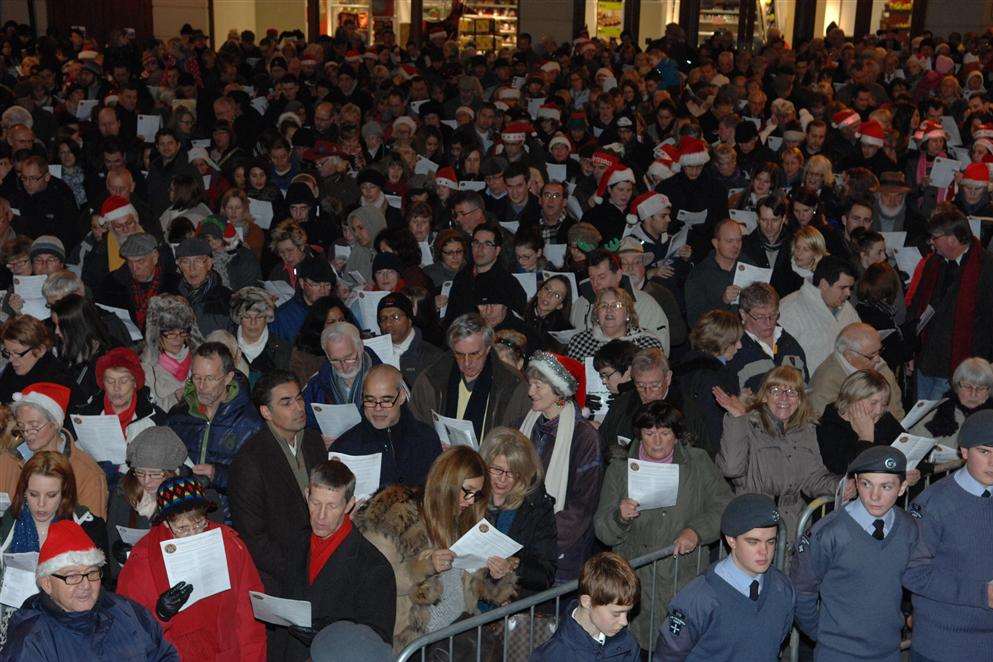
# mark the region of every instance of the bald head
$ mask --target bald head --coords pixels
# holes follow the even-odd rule
[[[130,171],[124,167],[117,167],[109,171],[106,178],[106,184],[107,190],[110,195],[118,196],[129,200],[135,188],[135,184],[134,179]]]
[[[407,400],[407,389],[403,381],[402,375],[398,369],[386,364],[381,364],[372,368],[367,374],[363,383],[363,404],[364,414],[375,429],[383,429],[394,426],[399,421],[402,411],[402,407]]]
[[[7,133],[7,140],[13,152],[25,149],[30,149],[34,144],[34,134],[32,129],[23,124],[17,124],[9,129]]]
[[[881,362],[880,353],[882,346],[882,340],[878,331],[870,325],[863,323],[852,323],[843,328],[835,343],[835,349],[847,361],[858,370],[871,369],[878,369]]]

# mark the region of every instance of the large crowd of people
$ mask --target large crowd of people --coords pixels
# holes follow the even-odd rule
[[[993,661],[993,333],[993,96],[993,33],[914,36],[893,29],[853,40],[832,24],[824,36],[790,47],[777,31],[743,48],[721,30],[694,47],[674,23],[655,41],[517,37],[516,47],[488,53],[457,40],[451,22],[433,24],[420,42],[401,44],[386,30],[373,45],[347,20],[332,34],[306,40],[300,31],[207,35],[188,26],[169,40],[140,39],[123,29],[102,43],[78,28],[42,36],[11,22],[0,31],[0,487],[8,498],[0,523],[0,660],[385,660],[426,633],[577,579],[580,586],[554,633],[548,612],[514,615],[515,638],[500,630],[431,650],[432,659],[477,659],[470,647],[537,660],[724,660],[773,662],[795,624],[817,660],[900,660],[903,641],[915,662]],[[817,497],[834,498],[836,508],[807,530],[798,530],[802,512]],[[499,535],[520,550],[477,557],[459,550]],[[672,567],[706,545],[729,552],[702,556],[701,574]],[[307,603],[308,621],[277,620],[265,610]],[[671,545],[674,557],[638,570],[628,560]],[[181,575],[180,554],[194,554],[213,570]],[[785,558],[774,559],[778,532],[786,537]]]

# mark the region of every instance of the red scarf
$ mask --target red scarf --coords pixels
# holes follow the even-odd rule
[[[164,351],[159,353],[158,364],[167,371],[179,382],[185,382],[188,376],[190,370],[192,358],[192,351],[189,351],[184,359],[180,360],[174,358]]]
[[[312,585],[323,567],[344,540],[351,533],[353,524],[347,515],[339,529],[326,539],[322,539],[312,533],[310,540],[310,549],[308,569],[308,584]]]
[[[133,278],[130,280],[132,297],[134,308],[134,317],[139,329],[144,329],[146,320],[147,309],[150,299],[160,293],[162,272],[161,266],[156,266],[152,280],[146,284],[135,282]]]
[[[135,393],[132,398],[131,402],[125,410],[117,414],[122,430],[125,434],[128,426],[132,420],[136,410],[137,398]],[[110,415],[114,415],[114,410],[108,396],[105,393],[104,400],[104,413]]]
[[[973,238],[960,268],[958,293],[955,304],[952,337],[951,371],[954,371],[960,363],[973,354],[973,339],[977,301],[978,286],[982,264],[982,249],[977,239]],[[911,318],[920,317],[932,300],[939,281],[944,263],[944,258],[937,254],[932,254],[926,259],[921,261],[916,269],[905,298]],[[927,334],[927,326],[923,333]]]

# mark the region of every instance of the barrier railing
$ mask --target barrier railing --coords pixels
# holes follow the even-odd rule
[[[495,650],[484,651],[483,627],[502,621],[499,659],[503,662],[508,662],[511,617],[528,614],[528,655],[535,647],[534,635],[536,607],[554,601],[554,622],[557,629],[561,611],[561,598],[578,590],[578,579],[564,584],[426,634],[407,645],[396,657],[396,662],[407,662],[413,660],[428,661],[428,648],[447,640],[448,660],[454,660],[455,638],[475,630],[475,662],[494,659]],[[675,547],[671,545],[629,561],[635,570],[652,565],[649,613],[649,631],[654,635],[650,637],[648,653],[650,658],[655,643],[656,615],[660,611],[655,603],[658,580],[657,562],[673,557]],[[705,554],[708,564],[716,546],[718,561],[726,555],[725,545],[719,540],[712,544],[698,547],[695,553],[695,567],[694,576],[699,575],[704,566]],[[776,567],[782,569],[784,563],[787,537],[785,528],[780,526],[777,543]],[[681,565],[691,561],[691,554],[677,558],[673,565],[672,580],[674,588],[678,586]],[[460,657],[460,662],[470,658]]]

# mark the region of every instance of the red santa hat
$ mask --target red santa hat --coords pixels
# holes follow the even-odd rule
[[[362,57],[360,52],[356,50],[348,50],[345,55],[345,61],[351,63],[357,63],[361,61]]]
[[[603,174],[598,185],[594,199],[597,204],[603,203],[603,197],[606,193],[607,189],[619,183],[625,182],[636,183],[635,175],[631,169],[619,161],[614,161]]]
[[[58,427],[62,427],[69,402],[71,390],[63,385],[49,382],[38,382],[25,387],[21,392],[13,393],[11,407],[14,414],[21,406],[30,405],[40,409],[46,413],[54,420]]]
[[[435,182],[436,186],[442,186],[457,191],[459,187],[459,184],[457,176],[453,167],[449,166],[445,166],[437,170],[435,174]]]
[[[403,64],[398,69],[396,73],[403,81],[408,81],[419,74],[417,68],[409,64]]]
[[[885,133],[881,124],[875,120],[870,120],[861,124],[857,133],[861,142],[867,144],[882,147],[885,141]]]
[[[979,146],[986,150],[987,153],[983,156],[984,163],[988,159],[993,157],[993,140],[986,138],[980,138],[974,141],[973,146]]]
[[[52,522],[49,526],[46,539],[39,552],[38,563],[35,573],[37,578],[47,577],[69,566],[98,567],[105,563],[104,553],[96,546],[80,525],[70,519]]]
[[[594,165],[599,165],[608,168],[619,162],[619,157],[614,153],[604,150],[596,150],[592,156],[592,161]]]
[[[448,34],[444,27],[436,26],[431,29],[429,33],[429,39],[448,39]]]
[[[972,133],[974,139],[985,138],[989,139],[993,138],[993,123],[985,123],[979,125],[976,130]]]
[[[947,134],[940,122],[932,120],[925,120],[914,134],[914,138],[920,142],[935,138],[947,140]]]
[[[571,152],[572,147],[571,143],[567,137],[559,133],[552,137],[549,142],[548,147],[549,151],[556,146],[561,144],[566,146]]]
[[[681,166],[702,166],[710,160],[707,143],[697,138],[690,136],[684,136],[679,143],[679,162]]]
[[[120,196],[109,196],[104,200],[100,210],[101,216],[104,222],[109,223],[115,220],[123,218],[129,215],[134,215],[137,220],[138,213],[135,207],[126,199]]]
[[[417,124],[415,120],[411,117],[407,115],[402,116],[398,117],[393,121],[392,127],[395,132],[398,125],[404,124],[408,125],[413,133],[417,128]]]
[[[538,120],[547,119],[558,121],[561,121],[561,111],[557,106],[551,103],[544,103],[539,106],[537,114]]]
[[[966,168],[963,175],[962,182],[974,185],[981,185],[985,186],[989,184],[990,180],[990,173],[987,164],[983,163],[971,163]]]
[[[844,109],[837,112],[832,115],[832,126],[838,129],[860,123],[861,119],[858,113],[850,109]]]
[[[545,381],[557,391],[567,397],[574,397],[580,408],[585,407],[586,385],[584,364],[574,359],[558,354],[541,351],[534,353],[528,364],[529,369],[534,369],[539,372]]]
[[[539,67],[541,71],[547,72],[554,71],[561,71],[561,67],[557,61],[552,60],[544,63]]]
[[[455,112],[456,118],[459,114],[464,113],[469,115],[471,119],[475,119],[475,111],[471,107],[467,106],[459,106]]]
[[[648,168],[648,174],[658,181],[661,181],[670,178],[678,172],[679,168],[678,164],[664,157],[655,160]]]
[[[649,191],[640,195],[633,200],[631,206],[631,212],[636,215],[643,221],[662,212],[664,209],[671,208],[671,203],[667,196],[653,191]]]
[[[224,242],[226,250],[232,250],[236,248],[240,242],[241,238],[233,224],[229,222],[225,224],[222,238]]]
[[[503,129],[501,133],[501,140],[505,143],[510,142],[514,143],[519,142],[524,142],[529,134],[533,133],[533,129],[529,122],[525,121],[515,121],[507,124]]]

